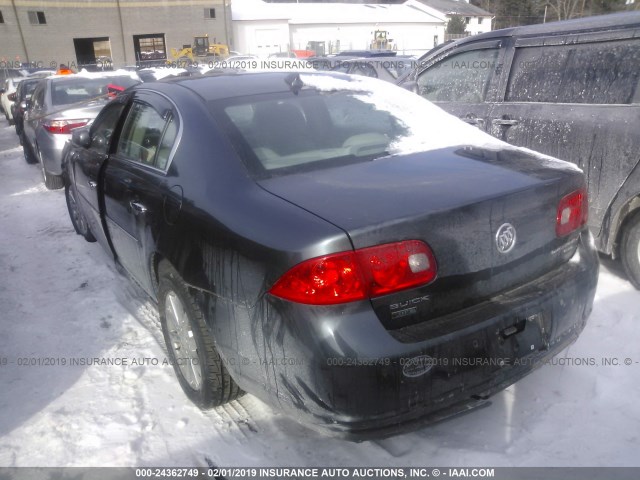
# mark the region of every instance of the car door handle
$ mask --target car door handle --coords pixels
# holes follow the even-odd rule
[[[507,126],[511,126],[516,125],[520,122],[518,120],[506,119],[493,119],[492,122],[494,125]]]
[[[88,184],[90,188],[95,189],[97,187],[97,183],[94,181],[88,181]]]
[[[131,202],[130,200],[130,205],[135,215],[143,214],[147,212],[147,207],[140,203],[132,200]]]

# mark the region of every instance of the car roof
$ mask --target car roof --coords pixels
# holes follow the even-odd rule
[[[108,72],[87,72],[72,74],[66,74],[68,75],[60,74],[52,75],[44,78],[46,81],[55,82],[66,80],[90,80],[114,78],[124,77],[128,77],[134,80],[140,80],[137,76],[136,72],[125,71],[120,73],[115,73],[112,71]]]
[[[341,63],[370,63],[393,62],[399,63],[402,62],[407,62],[409,59],[409,57],[384,56],[382,57],[365,57],[351,58],[341,61]]]
[[[56,72],[53,70],[40,70],[32,72],[31,72],[24,78],[29,79],[38,79],[45,78],[49,76],[55,75]]]
[[[345,56],[354,57],[379,57],[383,56],[387,57],[391,56],[395,56],[398,52],[391,50],[348,50],[337,53],[334,57],[341,57]]]
[[[304,75],[315,75],[328,76],[352,81],[353,77],[345,74],[333,72],[305,71],[298,72],[284,71],[280,72],[225,72],[217,74],[194,77],[176,77],[157,82],[139,84],[131,89],[135,90],[144,89],[170,94],[178,86],[189,89],[206,101],[210,101],[243,96],[285,92],[291,89],[286,80],[297,73]]]
[[[550,22],[541,24],[513,27],[484,33],[465,38],[452,43],[447,48],[456,48],[467,43],[507,36],[532,36],[549,35],[607,30],[618,30],[636,26],[640,27],[640,11],[625,12],[560,21]],[[445,51],[444,47],[440,52]]]
[[[38,83],[43,80],[46,80],[47,77],[27,77],[23,79],[22,79],[20,83],[24,83],[26,85],[33,83]]]

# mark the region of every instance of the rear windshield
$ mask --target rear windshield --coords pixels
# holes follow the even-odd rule
[[[345,92],[321,95],[306,93],[300,96],[278,96],[268,99],[254,99],[250,102],[227,106],[224,110],[225,114],[234,125],[264,170],[273,170],[292,167],[315,162],[322,162],[339,159],[348,160],[366,159],[386,155],[390,143],[402,134],[406,133],[406,128],[388,112],[375,110],[373,105],[364,102]]]
[[[110,77],[92,78],[77,77],[69,78],[60,78],[52,82],[51,91],[52,104],[55,106],[72,104],[89,100],[98,97],[105,96],[108,92],[108,86],[114,85],[125,89],[140,82],[135,80],[129,76],[108,76]]]
[[[269,176],[292,172],[305,171],[349,163],[373,160],[384,156],[429,150],[467,143],[482,145],[498,142],[491,137],[445,113],[437,107],[412,93],[388,83],[363,77],[341,77],[300,74],[304,86],[296,93],[292,91],[277,94],[240,97],[210,103],[213,113],[220,119],[237,151],[253,173]]]

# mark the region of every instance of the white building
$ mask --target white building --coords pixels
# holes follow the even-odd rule
[[[488,32],[492,30],[492,25],[493,15],[477,6],[470,4],[468,0],[417,0],[442,15],[446,16],[447,20],[456,15],[463,17],[467,25],[466,32],[471,35]]]
[[[294,50],[319,49],[323,47],[326,54],[347,50],[360,50],[369,49],[376,30],[386,31],[400,53],[421,54],[443,42],[446,22],[446,15],[415,0],[408,0],[402,4],[297,3],[267,3],[260,0],[233,0],[232,5],[233,35],[236,49],[242,52],[262,56],[274,53]]]

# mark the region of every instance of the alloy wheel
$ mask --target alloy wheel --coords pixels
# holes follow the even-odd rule
[[[73,217],[74,224],[78,227],[79,233],[82,235],[86,235],[88,228],[87,224],[83,215],[80,213],[75,196],[75,190],[71,185],[67,192],[69,203],[70,210]]]
[[[189,318],[181,301],[175,292],[169,291],[167,294],[165,304],[165,314],[170,341],[170,347],[182,375],[193,390],[199,390],[202,384],[202,374],[198,358],[197,346]]]

